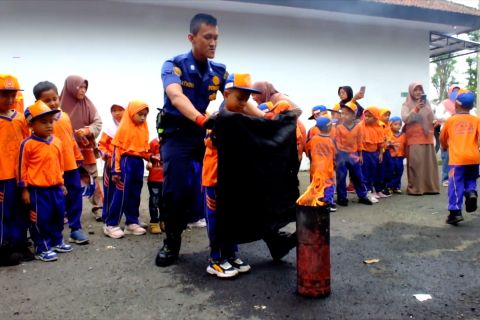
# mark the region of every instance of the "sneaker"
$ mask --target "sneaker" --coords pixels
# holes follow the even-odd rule
[[[394,188],[393,193],[398,194],[402,194],[402,190],[400,189],[395,189]]]
[[[387,198],[391,196],[391,194],[388,195],[383,192],[377,192],[376,195],[377,198]]]
[[[160,225],[160,223],[150,223],[148,227],[148,231],[152,234],[161,234],[162,232]]]
[[[82,244],[86,244],[90,241],[89,240],[88,236],[84,233],[82,229],[78,229],[78,230],[73,231],[70,233],[69,242],[71,243]]]
[[[388,197],[392,195],[392,193],[391,189],[387,188],[386,188],[381,192],[385,195],[388,196]]]
[[[71,245],[63,242],[58,245],[52,247],[52,250],[59,253],[64,253],[72,251],[73,249],[72,245]]]
[[[336,201],[338,205],[346,207],[347,205],[348,207],[348,202],[349,202],[347,198],[339,198],[341,199],[337,199],[337,201]]]
[[[58,259],[58,257],[56,253],[50,250],[46,251],[45,251],[38,254],[35,254],[35,259],[47,262],[54,261]]]
[[[103,230],[105,235],[111,238],[118,239],[118,238],[122,238],[124,235],[124,233],[120,227],[116,226],[104,226]]]
[[[448,217],[447,218],[446,223],[449,224],[455,225],[459,222],[460,222],[464,220],[460,210],[450,210],[450,213]]]
[[[164,244],[162,248],[158,251],[155,262],[156,265],[160,267],[165,267],[169,266],[175,262],[178,258],[179,254],[180,243],[179,242],[176,246],[172,246],[167,244]]]
[[[138,235],[142,235],[146,234],[146,230],[138,224],[128,224],[124,229],[124,234],[126,235],[130,235],[130,234],[138,236]]]
[[[367,205],[373,205],[373,202],[367,197],[362,197],[364,198],[359,198],[358,201],[359,203]]]
[[[239,258],[231,258],[233,259],[228,259],[228,262],[240,273],[244,273],[250,271],[251,269],[250,265],[243,261]]]
[[[206,221],[205,219],[201,219],[197,221],[192,223],[188,223],[187,226],[187,227],[192,228],[203,228],[207,226]]]
[[[331,205],[330,203],[329,210],[331,212],[335,212],[337,211],[337,207],[336,204],[332,203]]]
[[[465,203],[466,211],[469,212],[474,212],[477,208],[477,192],[475,191],[471,191],[465,194]]]
[[[442,181],[442,186],[444,187],[448,187],[449,183],[448,180],[444,180],[446,181]]]
[[[218,277],[223,278],[229,278],[234,277],[238,275],[239,271],[232,266],[227,260],[223,260],[225,261],[219,262],[211,261],[207,267],[206,271],[210,274],[215,275]]]
[[[92,213],[94,217],[97,222],[101,222],[102,220],[102,207],[96,207],[92,208]]]
[[[366,197],[373,203],[378,203],[379,201],[371,191],[368,192]]]

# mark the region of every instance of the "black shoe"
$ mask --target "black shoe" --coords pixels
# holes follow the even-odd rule
[[[340,198],[342,199],[337,199],[337,201],[336,201],[338,205],[346,207],[347,205],[348,207],[348,202],[349,202],[347,198]]]
[[[329,205],[329,211],[332,212],[336,212],[337,210],[337,206],[333,203]]]
[[[449,224],[455,225],[459,222],[460,222],[464,220],[460,210],[450,210],[450,213],[448,217],[447,218],[446,223]]]
[[[273,260],[278,261],[288,254],[290,250],[297,246],[297,233],[295,232],[290,234],[278,234],[273,238],[266,241],[269,250]]]
[[[362,197],[364,198],[359,198],[358,201],[359,203],[367,205],[373,205],[372,201],[366,197]]]
[[[165,267],[170,265],[174,263],[178,258],[179,254],[179,250],[173,250],[169,245],[165,244],[164,244],[162,248],[159,251],[156,257],[155,264],[160,267]]]
[[[477,192],[475,191],[471,191],[465,194],[465,202],[466,212],[472,212],[476,211],[477,207]]]
[[[19,265],[21,262],[22,254],[14,250],[12,246],[7,245],[5,246],[1,246],[0,249],[0,266],[10,266]]]
[[[35,260],[34,254],[30,248],[31,247],[28,242],[24,244],[22,244],[16,247],[15,251],[16,251],[22,255],[21,260],[23,262],[27,262]]]
[[[387,188],[385,188],[382,192],[383,194],[387,196],[391,196],[392,194],[392,193],[391,189]]]

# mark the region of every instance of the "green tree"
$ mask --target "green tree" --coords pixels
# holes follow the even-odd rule
[[[477,55],[473,55],[469,57],[466,60],[468,67],[467,71],[465,73],[467,76],[467,87],[470,91],[475,92],[476,92],[477,88]],[[479,30],[469,33],[469,39],[476,42],[480,41],[480,30]]]
[[[435,62],[435,72],[431,79],[433,85],[436,90],[438,95],[438,99],[433,102],[437,103],[447,98],[449,85],[456,82],[456,80],[453,74],[455,70],[455,65],[457,61],[449,54],[444,56],[438,57],[441,59]]]

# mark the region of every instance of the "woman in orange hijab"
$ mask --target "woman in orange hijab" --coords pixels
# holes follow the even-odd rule
[[[136,100],[130,102],[122,119],[112,142],[114,149],[112,160],[112,181],[116,184],[116,188],[113,197],[109,210],[104,220],[105,224],[104,230],[104,234],[112,238],[122,238],[124,234],[143,235],[147,231],[139,225],[139,211],[141,191],[143,184],[144,163],[142,159],[153,160],[149,151],[149,134],[146,120],[149,110],[148,105],[144,102]],[[118,226],[123,212],[127,222],[124,231]]]
[[[428,100],[423,100],[421,96],[425,93],[420,82],[413,82],[409,87],[409,93],[402,107],[401,117],[405,124],[405,129],[407,148],[407,173],[408,179],[407,194],[411,195],[438,194],[440,189],[439,183],[438,168],[435,150],[433,145],[434,139],[434,128],[433,124],[434,120],[434,115]]]

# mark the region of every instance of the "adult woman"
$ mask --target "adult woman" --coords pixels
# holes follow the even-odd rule
[[[67,113],[70,117],[76,140],[79,146],[84,159],[82,167],[91,176],[95,179],[98,175],[95,152],[93,151],[96,147],[95,139],[100,134],[102,127],[102,121],[93,103],[87,98],[86,93],[88,86],[88,81],[79,76],[72,75],[67,77],[60,98],[62,110]],[[92,210],[96,219],[101,216],[103,197],[103,193],[97,180],[94,194],[89,198],[92,205]]]
[[[423,86],[419,82],[415,82],[409,85],[409,93],[402,107],[401,115],[405,125],[405,129],[407,144],[407,172],[408,180],[407,193],[411,195],[438,194],[440,189],[439,185],[438,170],[434,146],[433,129],[434,116],[429,101],[420,99],[424,93]]]

